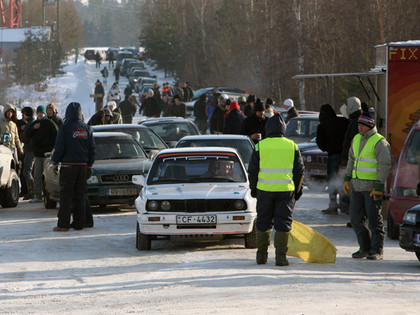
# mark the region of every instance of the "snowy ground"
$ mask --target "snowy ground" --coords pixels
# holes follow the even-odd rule
[[[42,204],[33,205],[22,201],[16,209],[0,209],[0,313],[14,313],[55,314],[62,313],[85,314],[163,313],[178,314],[215,313],[241,314],[245,312],[259,314],[358,314],[371,312],[381,314],[417,313],[420,305],[417,300],[420,293],[419,275],[420,265],[414,254],[403,251],[396,241],[386,240],[384,260],[377,262],[350,259],[351,253],[357,249],[354,232],[345,226],[348,219],[347,215],[329,216],[321,214],[319,209],[326,205],[327,195],[305,191],[304,197],[298,202],[294,215],[297,220],[309,225],[327,236],[338,248],[336,264],[308,264],[297,258],[289,257],[290,267],[278,267],[274,266],[274,248],[270,247],[268,265],[255,265],[255,250],[244,248],[242,240],[234,239],[217,242],[177,242],[161,241],[152,243],[152,251],[137,251],[135,247],[135,229],[136,215],[134,209],[117,209],[101,210],[94,213],[95,228],[59,233],[51,231],[56,222],[56,211],[43,209]]]
[[[349,257],[357,248],[354,232],[346,226],[348,216],[341,214],[337,216],[323,215],[319,210],[327,207],[327,194],[307,191],[298,202],[294,213],[295,219],[321,232],[333,242],[338,250],[336,264],[309,264],[290,256],[290,267],[278,267],[274,266],[274,247],[269,248],[269,264],[261,266],[255,265],[255,250],[245,249],[241,239],[227,240],[216,242],[174,242],[164,241],[152,243],[152,251],[137,251],[135,247],[136,214],[134,208],[122,209],[104,209],[94,212],[95,228],[59,233],[51,231],[56,224],[56,210],[45,210],[42,204],[31,204],[21,201],[16,209],[0,209],[0,314],[56,314],[60,313],[83,314],[165,313],[178,314],[216,313],[221,314],[344,314],[378,313],[383,314],[418,313],[420,286],[419,280],[420,264],[413,253],[408,253],[399,248],[397,241],[385,240],[384,261],[353,260]],[[51,81],[50,91],[56,90],[60,114],[64,114],[66,105],[71,101],[80,102],[87,117],[93,114],[94,105],[89,96],[99,75],[94,63],[83,63],[83,57],[78,64],[70,63],[65,67],[66,75]],[[38,100],[34,94],[32,105],[46,104],[46,92]],[[157,72],[160,83],[167,81]],[[122,79],[121,89],[125,88],[127,80]],[[113,80],[108,80],[108,90]]]

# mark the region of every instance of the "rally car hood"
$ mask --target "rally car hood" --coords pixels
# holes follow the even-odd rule
[[[160,185],[152,185],[144,188],[143,196],[147,199],[169,199],[174,200],[179,199],[183,200],[188,199],[243,199],[249,189],[247,183],[195,183],[193,184],[182,184]]]

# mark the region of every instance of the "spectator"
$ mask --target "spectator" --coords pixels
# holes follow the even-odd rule
[[[246,101],[246,97],[244,96],[240,96],[238,99],[238,104],[240,108],[240,110],[243,114],[245,109],[245,108],[247,104]]]
[[[179,95],[175,95],[173,98],[173,103],[170,103],[170,104],[166,113],[165,116],[170,117],[179,117],[186,118],[186,106],[182,101],[181,103],[180,97]]]
[[[106,85],[107,83],[107,79],[109,75],[109,71],[108,71],[107,67],[105,67],[99,72],[101,72],[103,79],[104,84]]]
[[[160,106],[157,102],[155,97],[154,99],[154,92],[151,88],[148,92],[148,97],[145,99],[140,108],[140,114],[142,114],[147,117],[159,117],[161,111]]]
[[[47,118],[51,120],[56,124],[58,130],[64,123],[63,119],[58,116],[57,114],[57,110],[54,104],[50,103],[52,104],[48,104],[46,108],[47,114]]]
[[[42,202],[42,196],[43,186],[42,179],[45,160],[46,158],[45,153],[51,152],[54,147],[57,134],[57,126],[53,121],[47,118],[46,109],[43,105],[37,106],[36,114],[37,118],[25,131],[25,138],[32,141],[34,156],[34,198],[29,202],[33,203]]]
[[[217,90],[215,90],[211,93],[213,94],[208,98],[206,106],[206,113],[209,121],[210,121],[212,116],[215,109],[218,105],[218,101],[221,95],[220,94]]]
[[[25,138],[25,131],[30,125],[34,120],[34,110],[28,106],[21,109],[22,118],[18,124],[18,131],[20,135],[20,141],[24,144],[23,148],[24,152],[23,158],[23,166],[21,174],[21,178],[22,192],[25,192],[25,186],[26,188],[26,193],[23,197],[23,200],[31,200],[34,196],[34,185],[32,173],[34,161],[34,155],[32,145],[32,141]]]
[[[159,109],[159,114],[155,117],[159,117],[160,116],[161,106],[162,108],[161,101],[161,96],[158,83],[156,82],[155,82],[152,89],[153,91],[153,96],[155,99]],[[155,114],[156,116],[156,113]]]
[[[206,109],[206,101],[207,97],[205,93],[203,93],[195,103],[194,106],[194,110],[195,122],[197,125],[199,129],[201,134],[206,134],[208,126],[207,121],[207,117],[205,109]]]
[[[169,83],[168,82],[164,83],[162,91],[162,100],[164,95],[165,97],[165,94],[168,98],[168,99],[173,97],[173,90]]]
[[[83,229],[86,225],[85,217],[86,205],[87,180],[92,173],[91,168],[94,162],[95,146],[91,128],[82,121],[82,113],[80,104],[74,102],[69,104],[66,110],[66,121],[58,133],[53,154],[51,158],[52,166],[56,168],[61,161],[61,167],[59,180],[60,188],[60,207],[58,213],[58,221],[57,226],[52,230],[57,231],[68,231],[70,227],[70,222],[71,212],[73,215],[73,228],[77,230]]]
[[[255,102],[256,100],[255,95],[249,95],[247,99],[247,103],[244,109],[243,113],[244,113],[246,117],[250,117],[253,116],[254,112],[254,108]]]
[[[0,120],[0,134],[7,133],[11,135],[11,140],[8,146],[17,150],[16,155],[23,154],[23,147],[21,142],[19,138],[19,135],[16,123],[17,119],[16,116],[16,112],[14,106],[10,104],[5,104],[3,111],[3,116]]]
[[[173,95],[176,96],[174,95],[179,95],[181,100],[185,99],[184,98],[184,92],[182,88],[180,86],[179,82],[177,82],[174,87],[173,90]]]
[[[118,108],[114,100],[107,103],[107,106],[109,110],[110,110],[112,114],[111,123],[114,124],[120,124],[122,123],[121,114],[119,107]]]
[[[167,96],[166,94],[162,96],[162,102],[161,100],[162,108],[162,113],[166,113],[167,109],[169,105],[169,99],[168,94]]]
[[[95,110],[96,112],[100,110],[103,106],[103,101],[105,93],[105,90],[102,84],[99,79],[98,79],[95,84],[94,95],[95,106]]]
[[[118,83],[114,82],[108,93],[107,98],[107,102],[114,101],[118,107],[118,105],[121,99],[121,91],[118,85]]]
[[[131,96],[133,93],[131,86],[128,84],[124,90],[124,95],[127,96]]]
[[[94,114],[90,119],[88,122],[89,127],[90,126],[99,125],[111,124],[112,115],[111,111],[107,108],[102,108]]]
[[[328,153],[327,168],[328,183],[329,203],[328,208],[321,211],[325,214],[338,214],[339,205],[337,201],[337,196],[341,185],[338,184],[338,175],[341,159],[342,145],[347,128],[348,122],[347,118],[337,116],[333,108],[328,104],[323,104],[320,109],[319,119],[320,123],[317,128],[316,143],[321,150]]]
[[[124,101],[121,102],[119,106],[121,113],[122,118],[122,122],[125,123],[131,124],[134,116],[137,111],[137,106],[135,105],[137,104],[132,102],[132,98],[134,95],[126,97],[125,97]]]
[[[283,106],[286,110],[287,111],[287,115],[285,121],[286,125],[289,121],[289,120],[295,117],[298,117],[299,115],[297,111],[294,106],[294,103],[292,99],[286,99],[283,104]]]
[[[111,49],[108,54],[109,68],[114,67],[115,55],[113,51]]]
[[[96,68],[100,68],[101,66],[101,61],[102,57],[100,55],[98,51],[95,55],[96,67]]]
[[[253,115],[245,119],[241,127],[241,134],[247,135],[252,139],[255,144],[262,139],[266,137],[265,125],[268,119],[265,115],[265,111],[264,106],[258,98],[256,104],[255,102],[254,111],[255,111]]]
[[[216,134],[223,133],[224,125],[224,117],[226,113],[227,110],[226,105],[226,100],[228,99],[226,95],[222,96],[220,96],[218,105],[215,109],[211,118],[210,123],[210,133],[212,134]]]
[[[187,80],[187,82],[185,82],[183,88],[182,87],[183,93],[183,99],[181,99],[185,102],[189,102],[192,99],[193,95],[193,91],[191,87],[190,88],[190,84]]]
[[[224,125],[223,133],[226,134],[240,134],[242,125],[244,120],[245,120],[246,116],[241,113],[239,105],[237,102],[232,102],[225,118]]]
[[[115,78],[115,82],[119,83],[119,79],[120,77],[121,71],[119,66],[116,66],[113,71],[113,74]]]

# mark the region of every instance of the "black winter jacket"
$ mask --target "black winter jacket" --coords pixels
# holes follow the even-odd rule
[[[223,133],[224,127],[224,116],[226,112],[221,109],[220,106],[217,106],[214,111],[211,118],[210,123],[210,130],[211,134],[212,134],[216,133],[214,132]]]
[[[263,139],[266,137],[266,130],[265,125],[268,119],[265,115],[262,119],[255,114],[245,119],[242,124],[240,134],[250,136],[255,133],[261,133],[262,137],[260,138]],[[256,142],[257,144],[258,140],[253,140],[255,144]]]
[[[206,109],[206,97],[203,93],[204,97],[200,97],[198,101],[195,102],[194,107],[194,115],[197,120],[207,120]]]
[[[237,109],[232,109],[226,116],[224,123],[224,127],[223,132],[225,134],[241,134],[241,128],[244,121],[246,117]]]
[[[45,118],[41,120],[36,120],[28,126],[25,131],[24,138],[29,140],[30,138],[32,141],[33,151],[35,157],[45,157],[44,153],[49,152],[53,150],[57,134],[57,128],[56,124],[45,116]],[[34,129],[34,126],[39,123],[40,125],[39,129]]]
[[[349,115],[349,121],[346,133],[345,133],[342,150],[342,161],[343,165],[347,165],[348,155],[350,147],[352,143],[352,141],[355,135],[359,133],[358,128],[358,118],[359,118],[361,114],[361,110],[358,110]]]
[[[328,155],[338,154],[342,154],[342,147],[344,139],[348,124],[348,120],[343,117],[337,117],[337,116],[333,108],[328,104],[326,104],[321,106],[319,117],[320,123],[317,128],[317,133],[316,142],[319,148],[323,151],[328,152]]]
[[[55,146],[55,150],[51,158],[52,161],[56,163],[62,162],[62,164],[81,165],[86,165],[90,166],[94,164],[95,145],[92,133],[91,127],[86,124],[82,121],[82,113],[80,104],[74,102],[69,104],[66,110],[66,123],[59,129]]]

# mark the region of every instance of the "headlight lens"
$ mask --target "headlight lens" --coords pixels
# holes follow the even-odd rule
[[[241,200],[236,200],[234,203],[234,207],[239,210],[245,209],[245,201]]]
[[[87,184],[96,184],[100,181],[98,181],[98,177],[94,175],[93,175],[87,180]]]
[[[312,162],[312,157],[311,156],[307,156],[306,158],[307,162],[310,162],[308,163]]]
[[[171,207],[171,205],[169,201],[163,201],[161,204],[161,209],[165,211],[168,211]]]
[[[148,204],[148,210],[154,211],[158,209],[159,205],[160,204],[156,201],[149,201]]]
[[[409,223],[407,224],[415,225],[416,223],[416,213],[407,212],[404,216],[404,220],[403,218],[404,223]]]

